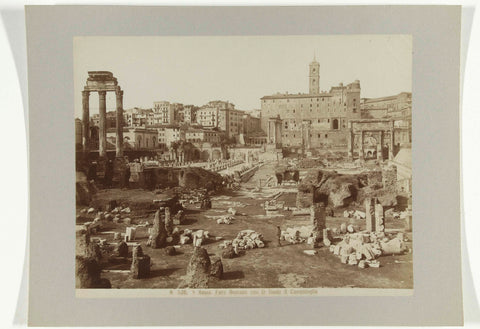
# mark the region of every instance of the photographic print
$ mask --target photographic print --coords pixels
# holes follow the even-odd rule
[[[76,216],[75,279],[77,292],[116,289],[154,291],[158,295],[192,296],[293,295],[354,294],[360,291],[374,295],[407,295],[413,292],[412,186],[412,83],[412,39],[410,35],[311,35],[307,36],[263,36],[75,37],[73,41],[74,75],[74,108],[76,191]]]

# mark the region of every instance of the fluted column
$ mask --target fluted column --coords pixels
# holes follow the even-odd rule
[[[107,156],[107,152],[106,129],[106,91],[98,91],[99,97],[99,157],[105,157]]]
[[[89,123],[90,119],[89,112],[89,96],[90,92],[85,90],[83,91],[82,92],[82,107],[83,111],[82,116],[82,147],[84,152],[88,152],[90,136],[90,132]]]
[[[116,157],[123,157],[123,92],[124,91],[119,88],[117,88],[116,93]]]

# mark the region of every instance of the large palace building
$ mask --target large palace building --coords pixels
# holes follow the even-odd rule
[[[277,147],[287,148],[292,151],[317,150],[325,149],[345,152],[349,157],[360,158],[392,159],[400,147],[408,147],[411,143],[411,93],[402,93],[396,96],[387,97],[376,99],[360,99],[361,89],[359,79],[346,85],[341,84],[330,88],[329,92],[320,92],[320,64],[314,59],[309,66],[309,93],[292,94],[288,93],[261,97],[261,126],[263,131],[267,133],[267,144],[275,143]]]
[[[297,148],[317,148],[327,146],[347,146],[348,121],[354,119],[360,119],[361,115],[360,106],[360,82],[357,80],[345,86],[342,84],[332,87],[329,92],[320,92],[320,64],[314,59],[309,66],[309,93],[290,94],[290,93],[265,96],[261,98],[261,123],[263,131],[267,131],[268,121],[273,118],[280,118],[282,122],[282,147]]]

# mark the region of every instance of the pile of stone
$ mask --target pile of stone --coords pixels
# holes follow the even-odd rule
[[[220,217],[216,220],[217,224],[225,224],[229,225],[233,222],[234,218],[231,216],[225,215]]]
[[[346,218],[363,219],[367,218],[366,217],[366,213],[358,210],[345,210],[343,213],[343,217]]]
[[[263,235],[253,230],[243,230],[238,233],[236,238],[231,242],[231,246],[236,250],[244,250],[258,248],[264,248],[265,244],[263,240]],[[230,245],[230,241],[226,241],[222,244],[226,249]]]
[[[292,244],[298,244],[306,242],[312,235],[313,227],[311,226],[300,226],[298,227],[294,227],[288,228],[284,231],[281,232],[280,240],[285,241]]]
[[[343,238],[341,242],[335,245],[330,245],[329,249],[334,255],[339,257],[342,263],[350,265],[357,265],[361,268],[372,267],[378,268],[381,265],[377,258],[383,255],[389,255],[402,254],[407,251],[407,247],[405,246],[403,233],[399,233],[394,236],[389,236],[382,232],[361,232],[363,233],[346,234]]]
[[[179,237],[179,244],[183,245],[187,244],[192,243],[194,247],[199,247],[202,245],[203,241],[218,241],[222,239],[221,237],[215,237],[210,235],[209,231],[203,230],[199,230],[193,231],[189,229],[186,229],[182,231],[178,231]]]

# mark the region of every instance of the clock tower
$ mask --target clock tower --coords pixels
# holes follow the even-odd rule
[[[313,60],[310,64],[309,67],[309,94],[318,94],[320,93],[319,82],[319,74],[320,64],[316,61],[315,54]]]

